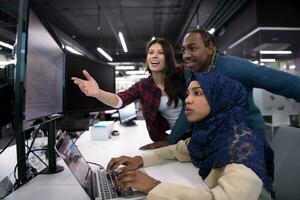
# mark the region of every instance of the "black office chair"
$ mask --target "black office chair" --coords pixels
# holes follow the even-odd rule
[[[276,198],[278,200],[300,200],[300,171],[299,173],[300,165],[300,128],[296,128],[288,126],[281,126],[276,133],[272,142],[271,141],[271,145],[274,151],[274,162],[275,166],[274,183],[274,187]]]

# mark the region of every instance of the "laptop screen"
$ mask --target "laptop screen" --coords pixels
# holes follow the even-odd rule
[[[107,182],[101,182],[101,184],[97,184],[100,179],[96,180],[96,173],[92,173],[92,171],[87,162],[83,157],[79,150],[70,137],[65,132],[60,138],[56,146],[56,150],[63,159],[80,184],[87,194],[92,200],[100,198],[99,194],[101,194],[102,200],[106,196],[110,196],[109,199],[112,199],[113,195],[112,190],[115,189],[110,187],[114,185]],[[120,196],[116,199],[144,199],[145,195],[144,193],[135,193],[131,196],[127,196],[126,196],[125,192],[124,194],[122,193],[118,194],[122,196],[122,198]],[[112,181],[111,177],[110,179],[106,181]],[[97,191],[100,187],[101,191]],[[123,194],[127,197],[123,197]]]
[[[88,164],[85,160],[76,146],[68,135],[64,134],[57,143],[56,148],[59,154],[63,159],[82,187],[89,193],[91,191],[87,191],[91,188],[87,188],[87,184],[86,183],[90,177],[89,173],[91,173],[91,169]]]
[[[135,105],[135,103],[134,102],[130,104],[125,107],[122,108],[118,110],[119,112],[120,121],[122,124],[128,122],[126,121],[132,120],[132,119],[137,117]]]

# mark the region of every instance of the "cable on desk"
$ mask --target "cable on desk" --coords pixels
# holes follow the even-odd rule
[[[38,151],[45,150],[47,149],[40,149],[32,150],[33,145],[35,141],[37,134],[40,128],[40,125],[36,126],[38,127],[34,127],[33,134],[33,139],[29,147],[26,143],[25,146],[26,146],[28,151],[27,152],[22,160],[18,161],[14,169],[14,177],[16,181],[14,184],[14,188],[16,189],[22,185],[30,180],[38,174],[36,169],[26,162],[28,158],[30,153],[33,153],[47,168],[48,166],[40,157],[36,155],[34,151]],[[18,167],[22,167],[24,168],[26,173],[21,177],[16,178],[16,171]]]
[[[39,156],[35,154],[35,151],[42,151],[49,150],[45,148],[41,148],[39,149],[30,150],[30,151],[26,153],[28,154],[33,153],[47,168],[48,166]],[[29,149],[29,148],[26,144],[25,146]]]
[[[88,164],[92,164],[98,166],[99,166],[100,169],[104,169],[105,168],[101,165],[100,164],[88,161],[87,162]]]
[[[97,118],[99,114],[97,112],[94,117],[93,118],[93,119],[89,125],[90,126],[92,126],[94,122]]]
[[[14,169],[14,179],[15,177],[14,190],[15,190],[27,182],[32,178],[36,176],[37,174],[37,172],[35,168],[34,168],[30,165],[26,163],[26,159],[23,158],[20,162],[17,163]],[[18,167],[25,167],[26,171],[25,175],[22,176],[17,178],[16,173],[16,171]],[[26,170],[30,170],[31,173],[27,173],[28,171]],[[23,164],[22,165],[22,166],[19,165]]]

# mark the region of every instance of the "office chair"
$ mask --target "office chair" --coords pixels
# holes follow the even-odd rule
[[[272,112],[272,122],[270,123],[264,123],[268,126],[270,126],[271,130],[271,139],[273,139],[275,131],[275,128],[277,128],[284,125],[290,125],[290,118],[289,113],[285,110],[276,110]]]
[[[300,200],[300,186],[299,188],[300,180],[300,175],[299,171],[300,167],[300,128],[296,128],[288,126],[281,126],[276,133],[272,142],[271,145],[274,151],[274,163],[275,167],[274,180],[274,189],[277,200]]]

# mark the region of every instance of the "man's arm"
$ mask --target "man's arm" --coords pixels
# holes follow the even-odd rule
[[[293,74],[274,69],[270,67],[257,65],[250,62],[244,59],[233,57],[226,58],[226,55],[217,62],[220,62],[217,67],[216,72],[220,72],[226,75],[231,78],[239,81],[244,84],[244,86],[251,88],[261,88],[273,93],[284,96],[288,98],[292,98],[299,102],[300,102],[300,76]]]

